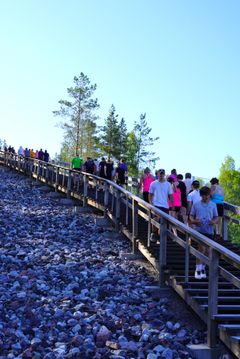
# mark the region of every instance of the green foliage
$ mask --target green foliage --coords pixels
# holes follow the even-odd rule
[[[93,94],[96,89],[96,85],[91,85],[88,77],[81,72],[78,78],[76,75],[73,80],[74,82],[74,86],[67,89],[68,95],[72,101],[66,100],[61,100],[58,102],[60,105],[60,110],[53,111],[53,115],[62,117],[64,120],[59,122],[60,127],[64,130],[64,140],[63,144],[65,156],[68,150],[67,156],[72,157],[73,155],[80,154],[80,156],[87,156],[92,155],[92,149],[91,144],[95,143],[96,129],[96,123],[97,118],[94,114],[94,111],[99,108],[98,100],[92,98]]]
[[[124,118],[121,118],[120,122],[117,121],[119,116],[116,112],[115,106],[111,105],[108,116],[105,120],[105,124],[101,128],[101,133],[99,139],[99,146],[101,151],[101,155],[106,155],[107,153],[108,158],[113,157],[111,158],[119,159],[123,157],[126,158],[127,151],[128,135],[127,127]]]
[[[227,156],[224,162],[221,167],[220,172],[219,181],[224,190],[225,197],[225,201],[235,205],[240,206],[240,171],[235,169],[235,161],[231,156]],[[231,223],[229,227],[229,234],[230,240],[240,245],[240,226],[233,223]],[[240,215],[235,215],[234,218],[240,219]]]
[[[229,202],[236,205],[240,205],[240,171],[235,169],[235,162],[233,158],[229,156],[227,156],[224,162],[221,167],[220,172],[219,180],[224,190],[225,194],[225,201]]]
[[[120,157],[125,157],[127,150],[127,145],[128,133],[126,123],[124,119],[125,118],[121,118],[119,125],[119,138],[118,142],[119,150],[120,154],[119,152]]]
[[[137,159],[136,154],[138,150],[137,138],[136,138],[134,130],[132,130],[129,134],[127,138],[127,150],[126,152],[127,156],[126,155],[127,160],[128,170],[130,175],[134,176],[138,176],[137,163]]]
[[[158,137],[153,138],[149,136],[152,129],[147,126],[146,114],[141,114],[138,122],[134,122],[134,129],[128,137],[127,146],[127,154],[128,162],[130,161],[131,165],[130,166],[132,174],[138,176],[141,169],[142,169],[150,163],[153,163],[160,158],[155,156],[155,152],[148,151],[149,146],[151,146],[160,138]]]

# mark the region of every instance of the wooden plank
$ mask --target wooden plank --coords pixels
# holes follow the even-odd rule
[[[166,254],[167,236],[167,221],[163,218],[161,218],[160,221],[160,234],[159,259],[159,283],[160,287],[163,287],[165,283],[164,278],[164,271],[166,264]]]

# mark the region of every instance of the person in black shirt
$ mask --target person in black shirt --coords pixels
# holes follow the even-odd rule
[[[181,194],[181,205],[180,216],[179,220],[182,220],[186,225],[187,223],[187,191],[185,183],[183,181],[183,176],[182,174],[178,174],[177,176],[178,184],[177,186],[180,190]]]
[[[106,161],[104,157],[103,156],[99,164],[99,176],[103,178],[107,178],[106,175],[107,175],[106,170]]]
[[[113,163],[110,158],[109,158],[106,164],[106,177],[108,180],[112,180],[113,164]]]
[[[116,183],[121,186],[124,186],[125,182],[125,170],[121,167],[121,163],[119,162],[115,173]]]

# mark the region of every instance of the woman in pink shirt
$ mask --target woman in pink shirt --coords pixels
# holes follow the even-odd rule
[[[144,171],[144,174],[140,177],[140,181],[139,186],[140,190],[142,190],[143,194],[143,199],[147,202],[149,202],[148,197],[150,185],[155,179],[153,175],[152,175],[150,170],[147,166]]]
[[[169,207],[170,213],[173,217],[178,218],[178,215],[180,211],[181,207],[181,192],[179,188],[177,187],[177,183],[175,183],[175,180],[173,176],[171,174],[168,178],[168,182],[170,182],[172,186],[173,190],[174,207],[175,207],[173,211],[172,208],[172,204],[170,200],[169,203]]]

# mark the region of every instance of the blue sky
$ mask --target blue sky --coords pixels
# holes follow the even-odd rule
[[[140,114],[146,112],[148,124],[152,129],[152,135],[161,137],[154,145],[154,149],[160,160],[156,167],[165,168],[168,173],[174,167],[180,173],[191,172],[196,176],[209,178],[218,176],[221,165],[227,155],[233,156],[236,164],[236,169],[240,167],[238,139],[240,131],[240,26],[239,18],[240,10],[240,1],[236,0],[199,1],[125,0],[41,0],[1,1],[0,10],[1,51],[0,62],[1,85],[0,120],[0,137],[17,149],[21,144],[25,147],[48,149],[52,156],[59,151],[63,133],[55,125],[58,120],[51,112],[59,108],[58,103],[59,99],[67,99],[67,88],[73,86],[73,77],[81,72],[87,75],[92,83],[97,83],[96,96],[101,107],[98,113],[100,126],[107,115],[110,107],[113,103],[120,117],[124,117],[130,131]]]

